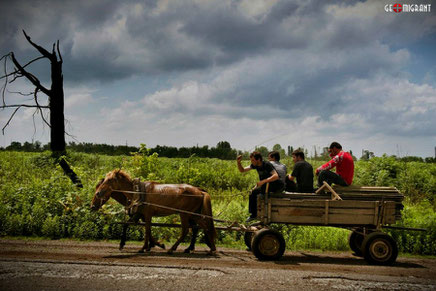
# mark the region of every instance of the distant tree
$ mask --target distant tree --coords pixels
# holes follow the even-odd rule
[[[263,158],[266,159],[268,155],[269,151],[267,147],[263,146],[259,146],[261,147],[256,147],[256,149],[255,150],[261,153]]]
[[[231,149],[231,146],[229,142],[225,141],[222,141],[218,142],[218,143],[216,147],[219,149]]]
[[[320,156],[321,160],[326,160],[330,159],[329,152],[328,153],[329,148],[327,147],[323,147],[323,148],[322,152]]]
[[[18,151],[22,150],[22,146],[20,142],[18,142],[12,141],[10,145],[6,147],[6,150],[14,151]]]
[[[423,158],[415,156],[408,156],[400,158],[401,161],[408,162],[423,162],[424,160]]]
[[[286,155],[285,151],[281,146],[280,144],[275,144],[273,147],[273,151],[275,151],[279,152],[281,158],[284,158]]]
[[[318,155],[316,146],[314,146],[314,159],[317,160],[318,159]]]
[[[436,163],[436,158],[434,157],[427,157],[423,160],[427,163]]]
[[[360,159],[361,160],[368,160],[374,157],[375,157],[374,153],[369,151],[370,150],[362,150],[362,155]]]

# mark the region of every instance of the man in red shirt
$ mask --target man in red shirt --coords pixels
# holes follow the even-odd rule
[[[342,150],[342,146],[336,142],[332,142],[328,150],[332,159],[328,162],[316,169],[316,174],[318,177],[318,185],[320,188],[325,180],[330,186],[332,183],[343,186],[348,186],[352,184],[353,177],[354,173],[354,162],[351,154]],[[336,173],[329,171],[336,166]]]

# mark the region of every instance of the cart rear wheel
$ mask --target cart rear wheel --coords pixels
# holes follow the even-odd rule
[[[398,248],[396,243],[394,239],[390,236],[384,233],[379,232],[375,232],[366,236],[363,241],[362,245],[363,255],[366,261],[371,264],[384,265],[392,265],[395,261],[397,257],[398,253]]]
[[[282,234],[275,230],[267,229],[263,229],[256,232],[252,240],[252,250],[255,256],[260,260],[276,260],[280,258],[283,254],[285,249],[285,242]]]
[[[356,256],[363,257],[363,255],[362,244],[364,239],[364,235],[360,233],[360,229],[359,232],[355,231],[352,231],[349,236],[348,240],[349,242],[349,246]]]
[[[245,232],[244,237],[244,241],[247,247],[247,250],[251,250],[253,235],[255,234],[252,232]]]

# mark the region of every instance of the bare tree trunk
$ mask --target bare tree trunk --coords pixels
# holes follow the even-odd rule
[[[62,70],[62,62],[56,61],[51,63],[51,74],[52,84],[49,97],[50,117],[51,132],[50,133],[51,137],[51,142],[50,147],[53,153],[65,154],[66,150],[65,133],[64,105],[63,77]]]

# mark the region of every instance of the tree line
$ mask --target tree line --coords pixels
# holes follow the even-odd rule
[[[192,156],[202,157],[217,158],[225,160],[230,160],[235,159],[238,154],[242,154],[242,152],[232,149],[230,143],[226,141],[221,141],[214,147],[210,147],[207,145],[202,146],[184,147],[163,146],[159,145],[153,148],[149,148],[149,152],[152,153],[156,152],[160,157],[177,158],[188,158]],[[67,151],[71,151],[94,154],[101,154],[113,156],[126,155],[131,155],[132,153],[139,152],[140,148],[135,146],[121,145],[114,145],[90,143],[82,142],[78,143],[74,142],[69,142],[66,147]],[[21,143],[15,141],[5,148],[0,147],[0,150],[31,152],[41,152],[50,150],[50,143],[44,145],[37,141],[31,143],[27,142]]]
[[[148,149],[150,153],[157,153],[160,157],[177,158],[188,158],[192,156],[208,158],[216,158],[226,160],[234,160],[238,154],[243,155],[244,159],[249,159],[249,151],[242,151],[232,148],[229,142],[225,141],[221,141],[214,148],[207,145],[201,146],[185,147],[163,146],[159,145]],[[140,148],[135,146],[121,145],[114,145],[80,142],[81,143],[71,142],[67,144],[67,150],[70,151],[94,154],[102,154],[111,156],[128,155],[139,152]],[[50,150],[50,143],[44,144],[38,141],[32,142],[26,142],[22,143],[14,141],[6,148],[0,147],[0,151],[4,151],[41,152]],[[394,156],[398,161],[409,162],[415,162],[436,163],[436,157],[428,157],[424,158],[415,156],[398,157]],[[305,153],[307,157],[316,160],[329,160],[327,148],[323,148],[322,151],[317,152],[316,149],[313,155],[309,156],[308,150],[300,147]],[[279,144],[275,144],[271,150],[278,151],[282,157],[290,157],[294,147],[288,146],[286,152]],[[364,150],[359,160],[368,160],[376,156],[371,152]],[[264,146],[254,148],[266,158],[270,149]],[[356,161],[358,159],[353,156]]]

